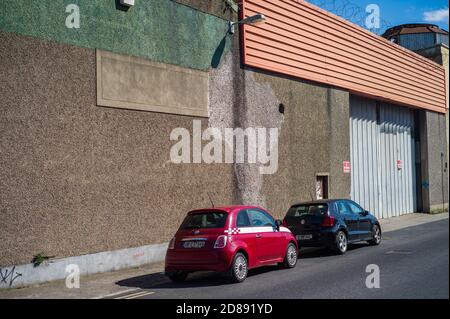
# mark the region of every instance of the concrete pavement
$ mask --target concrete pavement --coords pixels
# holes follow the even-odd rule
[[[383,232],[387,232],[405,228],[419,225],[431,222],[449,218],[449,214],[448,213],[434,214],[436,215],[428,214],[418,213],[403,215],[404,216],[395,217],[387,219],[379,219]]]
[[[213,297],[234,298],[238,297],[253,298],[354,298],[362,297],[375,298],[382,297],[391,298],[428,297],[423,295],[426,291],[429,297],[448,297],[448,214],[429,215],[425,214],[412,214],[386,220],[381,220],[384,237],[383,243],[378,247],[366,247],[366,245],[355,245],[345,256],[334,256],[322,250],[313,249],[302,251],[302,256],[295,270],[277,270],[272,267],[267,267],[253,271],[250,277],[237,290],[235,285],[227,284],[222,277],[215,274],[196,274],[191,276],[185,284],[174,286],[163,275],[163,263],[147,265],[143,267],[82,277],[80,283],[80,289],[67,289],[63,280],[31,287],[0,291],[0,298],[116,298],[125,299],[148,298],[204,298]],[[370,262],[379,263],[381,274],[381,289],[367,289],[364,284],[366,275],[364,267]],[[272,289],[266,289],[269,281]],[[390,283],[389,289],[382,284]],[[408,265],[415,265],[408,269]]]

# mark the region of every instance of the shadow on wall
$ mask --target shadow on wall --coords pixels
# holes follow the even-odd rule
[[[122,5],[120,2],[120,0],[115,0],[115,6],[117,10],[124,11],[126,12],[127,11],[131,8],[130,7]]]
[[[211,63],[211,67],[213,68],[217,68],[219,65],[225,49],[228,35],[228,31],[227,34],[223,37],[215,51],[212,58]]]

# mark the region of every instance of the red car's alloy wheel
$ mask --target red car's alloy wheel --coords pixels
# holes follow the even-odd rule
[[[234,258],[234,261],[232,267],[232,279],[236,282],[242,282],[246,279],[248,271],[248,267],[247,260],[244,254],[238,252]]]
[[[288,247],[286,257],[287,265],[289,268],[293,268],[296,265],[298,256],[297,255],[297,248],[291,242]]]

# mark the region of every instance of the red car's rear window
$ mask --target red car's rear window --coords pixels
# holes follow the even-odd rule
[[[224,228],[228,214],[224,212],[212,211],[204,211],[206,212],[201,212],[190,214],[185,218],[179,229],[186,229],[209,228]]]

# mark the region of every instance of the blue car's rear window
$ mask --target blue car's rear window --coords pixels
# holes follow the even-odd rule
[[[180,228],[183,229],[210,228],[224,228],[227,216],[227,213],[223,212],[202,212],[200,213],[196,213],[188,215],[183,222]]]
[[[328,205],[326,204],[312,204],[308,205],[302,205],[292,206],[289,210],[287,214],[287,217],[299,217],[307,215],[324,215],[328,210]]]

